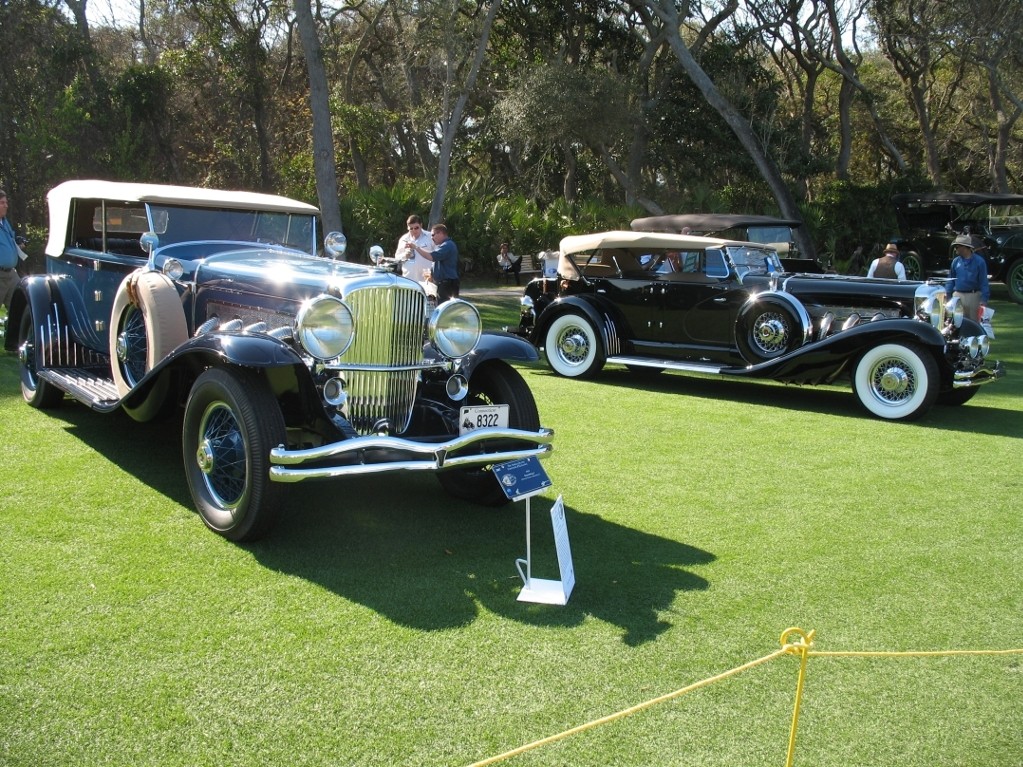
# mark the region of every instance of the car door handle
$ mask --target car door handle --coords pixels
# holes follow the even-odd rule
[[[713,302],[718,303],[723,303],[727,302],[727,298],[723,297],[718,297],[713,299]]]

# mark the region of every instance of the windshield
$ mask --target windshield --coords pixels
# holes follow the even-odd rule
[[[153,229],[159,234],[161,246],[189,241],[218,240],[250,242],[281,245],[301,250],[313,255],[317,253],[316,232],[316,219],[314,215],[255,210],[237,210],[148,204],[147,208]]]
[[[990,217],[989,222],[991,229],[1004,228],[1008,227],[1015,228],[1023,227],[1023,205],[992,205],[990,208]]]
[[[753,248],[745,246],[729,246],[725,249],[735,269],[748,274],[768,274],[783,271],[779,257],[775,250],[767,249]]]

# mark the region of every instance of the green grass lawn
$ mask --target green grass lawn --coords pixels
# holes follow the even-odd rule
[[[564,496],[577,583],[566,607],[520,603],[515,559],[526,554],[522,503],[493,511],[449,499],[432,477],[411,475],[288,486],[288,513],[266,541],[239,547],[207,531],[192,509],[181,467],[180,422],[141,424],[71,404],[45,414],[22,403],[15,356],[0,354],[0,763],[5,767],[183,765],[467,765],[697,682],[778,649],[779,634],[790,625],[815,630],[817,650],[1023,649],[1023,593],[1020,446],[1023,435],[1023,308],[996,299],[994,351],[1010,372],[961,408],[938,408],[914,424],[891,424],[862,415],[847,387],[802,388],[666,374],[645,381],[615,367],[590,382],[557,379],[543,365],[522,368],[546,425],[556,429],[555,451],[544,464],[555,485],[533,501],[533,576],[558,578],[548,511],[558,494]],[[810,659],[794,764],[835,766],[1023,765],[1023,655],[949,658]],[[506,761],[515,765],[784,765],[799,661],[786,656],[725,681]],[[477,300],[489,328],[515,323],[518,292]]]

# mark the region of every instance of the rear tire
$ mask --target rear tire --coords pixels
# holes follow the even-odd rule
[[[915,252],[911,251],[900,255],[906,274],[907,280],[916,281],[925,279],[922,258]]]
[[[497,360],[488,362],[473,372],[469,382],[469,389],[464,405],[509,404],[509,427],[536,432],[540,427],[539,417],[535,400],[528,386],[518,371],[503,361]],[[438,472],[437,477],[443,488],[452,496],[488,506],[500,506],[510,502],[493,473],[491,464],[469,469],[454,469]],[[501,449],[501,442],[486,445],[491,450]]]
[[[36,323],[30,308],[26,307],[20,319],[18,334],[18,341],[21,387],[23,398],[29,406],[39,409],[51,409],[57,407],[62,403],[64,392],[51,384],[37,377],[36,364]]]
[[[1005,282],[1010,300],[1018,304],[1023,304],[1023,256],[1012,262],[1006,270]]]

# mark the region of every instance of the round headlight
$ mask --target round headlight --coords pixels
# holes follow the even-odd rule
[[[322,361],[336,358],[346,351],[354,338],[354,318],[351,310],[342,300],[326,295],[321,295],[304,303],[298,313],[296,320],[296,337],[304,349],[313,357]]]
[[[445,356],[451,358],[463,357],[473,351],[479,341],[482,330],[481,320],[478,312],[473,305],[458,299],[452,299],[438,306],[431,315],[428,328],[430,341]]]
[[[980,338],[980,353],[983,357],[987,356],[990,350],[990,341],[989,336],[985,335]]]
[[[921,311],[929,323],[937,329],[941,329],[943,322],[943,308],[941,299],[936,296],[930,296],[925,299],[921,306]]]
[[[956,328],[961,327],[964,316],[964,309],[962,299],[958,296],[953,296],[946,304],[945,308],[947,313],[952,317],[953,323]]]
[[[185,271],[182,263],[176,259],[170,258],[164,262],[162,269],[164,274],[173,280],[180,280],[183,276]]]
[[[338,259],[343,257],[347,248],[347,238],[341,231],[333,231],[324,236],[324,248],[328,256],[334,259]]]
[[[384,252],[383,248],[379,245],[373,245],[369,251],[370,258],[373,264],[378,264],[384,256]]]
[[[975,359],[980,354],[981,344],[981,339],[975,336],[971,336],[965,340],[970,357]]]

